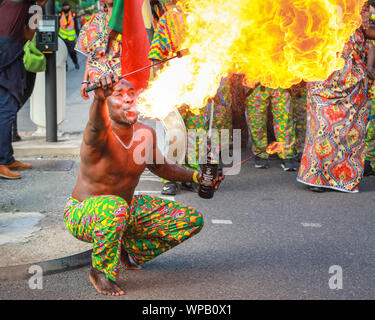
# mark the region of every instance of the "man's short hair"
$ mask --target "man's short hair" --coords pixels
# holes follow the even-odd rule
[[[127,80],[122,78],[120,81],[120,83],[126,84],[133,89],[134,89],[134,86]]]

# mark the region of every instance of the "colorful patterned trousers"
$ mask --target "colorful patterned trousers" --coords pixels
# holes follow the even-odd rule
[[[123,249],[138,265],[150,260],[188,239],[199,232],[203,226],[203,217],[196,209],[175,202],[146,195],[140,195],[134,196],[130,205],[123,199],[117,196],[106,195],[89,197],[82,202],[70,197],[66,205],[64,213],[64,220],[68,230],[76,238],[86,242],[93,243],[92,267],[104,273],[109,279],[116,280],[119,275],[121,250]]]
[[[303,153],[306,134],[307,114],[307,89],[308,88],[304,87],[300,95],[291,95],[291,107],[293,114],[294,125],[295,141],[295,154]]]
[[[283,89],[273,89],[259,86],[254,89],[252,94],[247,98],[246,102],[248,110],[248,122],[252,140],[252,146],[253,152],[262,158],[268,158],[266,151],[268,145],[267,132],[267,109],[270,104],[273,117],[273,122],[275,137],[278,142],[284,144],[285,150],[283,153],[278,154],[281,159],[288,159],[294,157],[294,149],[295,137],[293,127],[293,119],[291,105],[291,101],[289,92]]]

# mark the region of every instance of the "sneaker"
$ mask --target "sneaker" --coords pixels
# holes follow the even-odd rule
[[[255,168],[260,169],[268,169],[269,167],[269,163],[267,158],[263,158],[256,156],[255,159]]]
[[[284,171],[295,171],[297,170],[297,166],[294,160],[292,159],[283,159],[281,162],[281,167],[282,167]]]
[[[161,194],[166,195],[176,195],[178,191],[178,186],[176,182],[174,182],[170,181],[170,182],[165,183],[162,189]]]
[[[371,161],[369,160],[365,160],[365,167],[363,171],[363,175],[366,176],[366,177],[375,175],[374,169],[373,171],[372,168]]]
[[[181,185],[181,189],[186,190],[193,192],[198,193],[199,189],[199,184],[198,184],[194,182],[183,182]]]
[[[364,176],[366,176],[375,175],[375,173],[372,168],[371,161],[367,160],[365,160],[364,172]]]

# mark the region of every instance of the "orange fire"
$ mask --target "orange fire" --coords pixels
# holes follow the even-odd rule
[[[282,143],[274,141],[275,142],[273,142],[267,146],[266,151],[270,155],[278,153],[283,153],[285,151],[285,147]]]
[[[189,14],[186,22],[187,34],[182,48],[189,48],[190,55],[171,61],[149,85],[148,89],[139,97],[139,109],[145,116],[162,117],[168,114],[172,108],[185,104],[189,105],[193,112],[198,112],[216,92],[221,78],[232,72],[245,73],[249,87],[260,81],[264,86],[288,88],[302,80],[307,81],[325,80],[333,71],[342,67],[344,62],[340,57],[340,52],[350,36],[361,23],[360,10],[365,0],[194,0],[184,0],[188,5]]]

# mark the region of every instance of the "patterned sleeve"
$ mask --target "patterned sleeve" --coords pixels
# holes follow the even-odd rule
[[[163,16],[159,21],[159,22],[155,31],[153,39],[151,44],[149,53],[148,58],[151,59],[161,60],[169,57],[170,49],[169,41],[166,30],[167,27],[166,22],[166,18],[165,20]]]
[[[90,46],[88,37],[88,33],[89,31],[91,32],[93,30],[89,30],[92,25],[93,21],[97,18],[97,14],[94,14],[89,21],[85,23],[83,27],[82,27],[78,38],[76,42],[75,50],[87,56],[89,53],[89,46]]]

